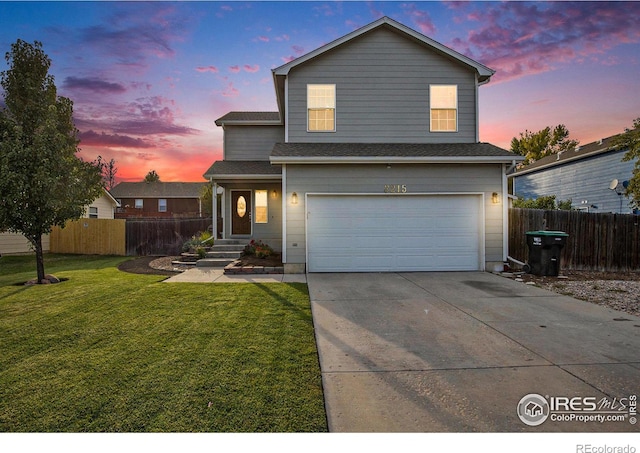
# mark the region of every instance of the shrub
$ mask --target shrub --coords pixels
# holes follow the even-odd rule
[[[274,254],[274,250],[270,246],[259,240],[260,241],[251,240],[249,244],[245,247],[243,251],[243,255],[248,256],[255,256],[258,258],[265,258],[270,256]]]
[[[199,253],[198,249],[201,248],[208,247],[213,245],[213,241],[210,240],[212,236],[211,232],[206,231],[197,233],[188,240],[183,243],[182,250],[184,252],[194,251],[197,253]]]

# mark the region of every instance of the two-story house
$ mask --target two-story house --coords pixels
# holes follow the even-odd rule
[[[519,198],[534,199],[544,196],[556,195],[556,200],[571,200],[573,209],[583,210],[588,212],[603,213],[611,212],[624,214],[637,213],[632,207],[629,198],[625,195],[626,183],[632,178],[635,161],[622,161],[628,150],[612,146],[616,135],[566,151],[543,158],[509,175],[513,182],[513,192]]]
[[[117,218],[174,218],[178,217],[187,218],[203,217],[202,194],[207,183],[181,182],[157,182],[122,182],[112,188],[111,193],[120,204],[115,216]]]
[[[491,69],[391,19],[385,17],[273,70],[278,112],[231,112],[215,122],[224,129],[224,160],[215,162],[203,176],[225,191],[222,197],[223,237],[261,239],[281,251],[286,272],[443,271],[483,270],[501,266],[507,255],[507,173],[523,158],[493,145],[479,142],[478,109],[478,90],[495,73]]]

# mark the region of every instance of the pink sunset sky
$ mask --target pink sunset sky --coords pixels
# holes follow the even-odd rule
[[[0,2],[0,50],[6,53],[17,39],[41,41],[50,59],[59,94],[73,99],[75,124],[80,132],[82,157],[90,161],[99,156],[116,159],[118,181],[139,181],[153,168],[164,181],[204,181],[202,175],[222,154],[222,131],[213,121],[232,110],[277,111],[271,69],[386,15],[496,70],[490,83],[480,88],[480,139],[508,149],[512,138],[527,130],[534,131],[565,123],[572,138],[584,144],[625,131],[640,114],[640,2],[229,2]],[[0,70],[8,69],[3,59]]]

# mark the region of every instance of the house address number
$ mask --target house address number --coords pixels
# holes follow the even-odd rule
[[[407,190],[407,185],[403,184],[385,184],[384,187],[384,193],[407,193],[408,189]]]

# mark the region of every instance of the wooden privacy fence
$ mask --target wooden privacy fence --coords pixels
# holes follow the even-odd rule
[[[209,229],[212,221],[210,218],[196,218],[192,219],[177,218],[173,219],[126,219],[126,255],[180,255],[183,242],[200,232],[204,232]]]
[[[125,220],[103,219],[93,219],[88,218],[67,222],[64,228],[53,227],[50,237],[50,253],[85,254],[108,255],[125,255]]]
[[[640,217],[628,214],[596,213],[588,213],[580,211],[523,209],[513,208],[509,210],[509,255],[520,261],[528,261],[528,247],[526,241],[526,232],[541,230],[561,231],[570,234],[562,251],[561,264],[562,269],[610,271],[625,271],[640,270]]]

